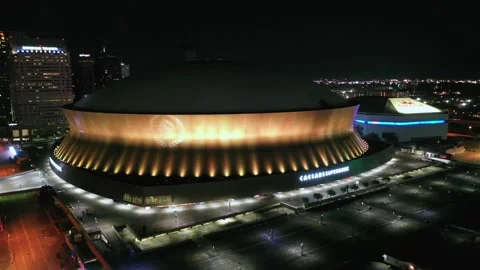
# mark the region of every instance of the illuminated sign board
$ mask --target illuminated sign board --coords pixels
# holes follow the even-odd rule
[[[441,111],[433,107],[419,101],[413,99],[407,98],[389,98],[389,101],[394,107],[397,112],[403,114],[407,114],[428,113],[437,113],[441,112]]]
[[[51,158],[50,157],[50,162],[55,169],[61,172],[62,172],[62,167],[55,163],[55,161]]]
[[[34,46],[21,46],[22,50],[26,50],[39,51],[57,51],[60,50],[56,47],[50,47]]]
[[[446,120],[435,120],[415,121],[396,122],[394,121],[369,121],[357,119],[356,118],[355,123],[374,125],[379,125],[398,126],[402,126],[423,125],[442,124],[446,124]]]
[[[90,57],[90,54],[79,54],[79,57]]]
[[[310,173],[304,174],[299,177],[299,179],[301,182],[319,179],[330,176],[339,174],[344,173],[349,171],[349,166],[345,166],[345,167],[338,168],[329,170],[312,173]]]

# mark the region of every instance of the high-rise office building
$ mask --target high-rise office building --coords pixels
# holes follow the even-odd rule
[[[104,46],[102,51],[96,60],[95,67],[95,88],[100,89],[105,87],[115,81],[118,81],[122,79],[122,71],[121,60],[115,56],[107,53]]]
[[[8,70],[9,60],[9,49],[8,38],[4,32],[0,30],[0,129],[5,130],[11,120],[11,114],[10,91],[10,83]]]
[[[13,35],[10,41],[10,54],[11,62],[10,75],[11,97],[13,112],[13,119],[22,129],[23,136],[25,136],[25,129],[29,130],[29,135],[38,134],[45,134],[60,131],[64,131],[67,126],[65,119],[61,111],[62,106],[73,101],[72,81],[71,74],[70,58],[65,43],[61,40],[34,39],[19,33]]]
[[[83,53],[78,55],[73,67],[73,73],[72,77],[73,79],[73,83],[74,101],[78,101],[87,95],[93,93],[95,89],[95,59],[89,54]]]
[[[126,64],[123,62],[121,62],[121,67],[122,79],[124,79],[128,77],[129,75],[130,77],[130,65]]]

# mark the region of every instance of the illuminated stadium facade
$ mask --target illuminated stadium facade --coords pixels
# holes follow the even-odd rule
[[[185,69],[177,70],[149,79],[128,82],[123,85],[102,91],[64,108],[64,113],[70,126],[69,134],[54,147],[51,160],[52,169],[63,179],[81,188],[106,197],[140,205],[163,205],[218,200],[284,191],[333,180],[364,171],[384,163],[391,158],[392,152],[388,147],[367,164],[354,164],[365,158],[370,146],[353,130],[352,124],[359,105],[349,103],[327,90],[307,81],[292,79],[265,73],[254,73],[223,66],[219,68],[208,65],[195,65]]]

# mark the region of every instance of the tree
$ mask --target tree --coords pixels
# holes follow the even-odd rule
[[[303,204],[305,205],[309,203],[309,198],[307,197],[302,197],[301,199]]]
[[[327,193],[330,197],[336,195],[336,193],[333,189],[329,189],[328,191],[327,189]]]
[[[350,188],[354,190],[358,190],[359,188],[359,186],[355,184],[353,185],[351,185]]]
[[[378,134],[377,133],[373,133],[373,132],[368,134],[364,137],[367,139],[380,141],[381,140]]]
[[[313,196],[317,202],[323,198],[323,195],[320,193],[314,193]]]
[[[344,193],[346,193],[348,190],[348,186],[343,186],[339,189]]]
[[[373,180],[372,183],[373,185],[377,185],[381,183],[377,180]]]
[[[395,133],[391,132],[385,132],[381,134],[384,141],[390,144],[391,144],[395,145],[399,143],[399,140]]]
[[[370,184],[366,181],[365,181],[361,183],[364,188],[367,188],[369,185]]]
[[[390,181],[390,177],[386,176],[381,179],[385,182],[389,182]]]

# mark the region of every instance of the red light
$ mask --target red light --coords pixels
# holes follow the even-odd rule
[[[35,38],[38,40],[39,38],[40,37]]]

